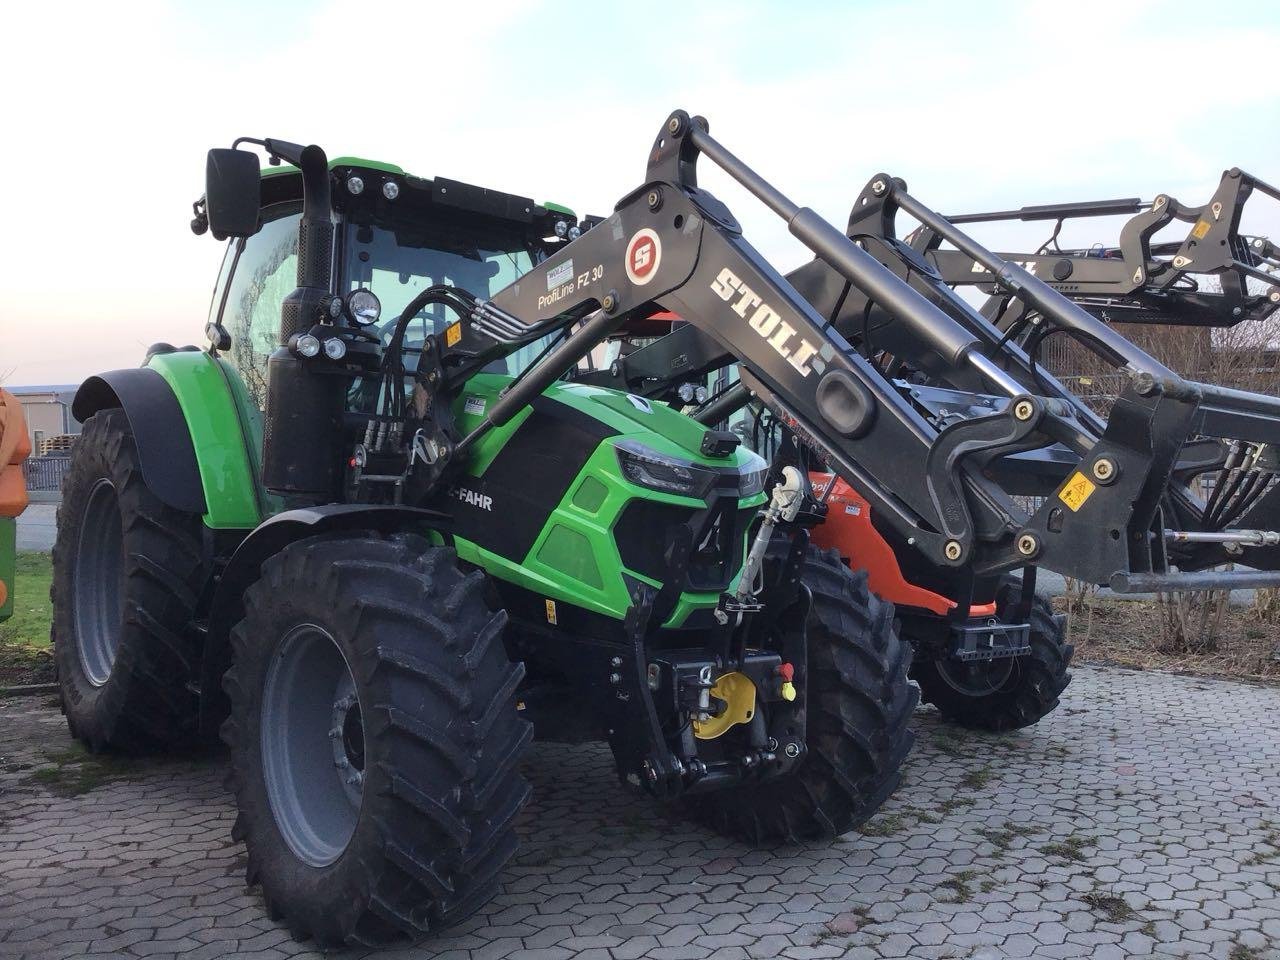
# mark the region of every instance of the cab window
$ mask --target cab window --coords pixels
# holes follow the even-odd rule
[[[430,286],[444,284],[461,287],[479,298],[488,299],[534,267],[531,253],[521,237],[488,232],[473,235],[455,226],[405,228],[396,230],[371,225],[348,226],[348,289],[369,288],[379,299],[382,309],[377,331],[387,343],[401,312],[417,294]],[[414,317],[406,332],[405,345],[411,352],[421,347],[428,335],[438,333],[459,317],[443,305],[431,304]],[[528,345],[504,360],[505,372],[516,374],[539,352],[539,344]],[[412,369],[417,353],[409,352],[405,367]]]
[[[253,402],[261,409],[265,408],[266,394],[267,361],[278,342],[281,306],[283,299],[297,287],[298,226],[300,211],[295,204],[290,206],[265,222],[260,232],[245,240],[228,287],[222,312],[222,324],[231,336],[231,348],[226,357],[238,371]]]

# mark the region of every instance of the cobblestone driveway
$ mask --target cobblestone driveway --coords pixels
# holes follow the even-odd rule
[[[891,957],[934,958],[1210,956],[1238,960],[1280,957],[1280,690],[1159,675],[1081,667],[1060,711],[1035,729],[1003,737],[975,736],[942,727],[930,709],[917,713],[918,743],[901,790],[869,825],[833,844],[755,852],[703,831],[617,787],[602,749],[539,745],[529,764],[536,798],[522,821],[523,848],[499,899],[468,924],[416,951],[382,952],[381,958],[596,958]],[[85,759],[73,749],[57,711],[39,703],[8,701],[0,713],[0,955],[38,957],[161,956],[270,958],[307,955],[243,888],[243,850],[228,838],[233,813],[221,785],[222,760],[134,767]]]

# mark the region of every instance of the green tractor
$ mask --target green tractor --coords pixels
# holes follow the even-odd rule
[[[73,408],[84,427],[65,486],[54,556],[54,642],[64,711],[71,731],[93,751],[183,751],[219,729],[230,750],[236,837],[248,846],[248,878],[295,933],[328,946],[411,941],[470,914],[490,899],[517,844],[514,822],[529,793],[520,766],[532,738],[607,741],[623,783],[657,797],[677,799],[709,826],[756,844],[839,835],[867,819],[893,790],[912,741],[908,649],[895,632],[892,607],[869,593],[865,577],[807,544],[805,479],[792,469],[775,475],[735,438],[642,397],[563,378],[620,324],[693,275],[700,230],[717,243],[724,228],[672,186],[632,195],[608,221],[580,225],[570,210],[478,187],[276,141],[244,141],[211,152],[193,229],[229,241],[201,348],[153,345],[140,368],[105,373],[82,384]],[[777,335],[744,359],[764,371],[781,357]]]

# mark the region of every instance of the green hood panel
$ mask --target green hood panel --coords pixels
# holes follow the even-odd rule
[[[751,452],[738,448],[731,457],[717,459],[701,456],[700,449],[706,427],[664,404],[639,402],[616,390],[560,382],[545,390],[544,396],[606,425],[617,435],[602,439],[565,490],[546,491],[557,500],[526,554],[505,556],[470,540],[459,530],[455,542],[460,558],[484,567],[490,574],[553,601],[565,603],[621,620],[631,603],[626,577],[658,587],[658,581],[624,565],[614,529],[628,506],[638,499],[689,511],[705,507],[705,501],[639,486],[623,476],[614,447],[617,440],[627,438],[656,451],[700,465],[716,468],[744,467],[758,460]],[[503,427],[495,428],[477,443],[467,471],[478,483],[474,488],[493,494],[492,510],[503,510],[504,488],[484,487],[485,474],[529,414],[528,409]],[[473,377],[454,409],[462,433],[476,428],[511,377],[492,373]],[[694,612],[716,606],[720,593],[685,592],[665,626],[678,627]],[[739,509],[758,507],[766,499],[762,493],[739,500]],[[441,507],[456,512],[450,502]]]

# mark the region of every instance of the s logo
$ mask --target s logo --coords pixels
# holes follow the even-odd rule
[[[640,286],[647,284],[654,276],[660,264],[661,258],[661,242],[656,232],[649,228],[645,228],[636,232],[628,242],[625,258],[625,264],[627,276],[633,285]]]

